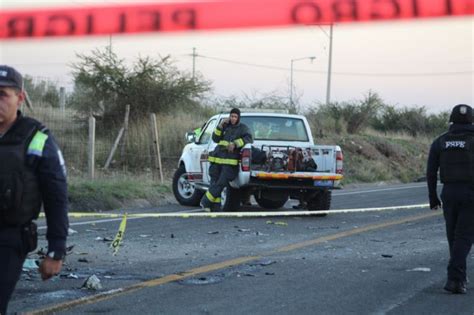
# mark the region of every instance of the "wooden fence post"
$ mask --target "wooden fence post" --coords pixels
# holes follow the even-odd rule
[[[121,148],[120,154],[121,158],[122,165],[124,169],[125,171],[127,167],[126,163],[128,161],[127,160],[125,156],[125,151],[127,146],[128,138],[129,116],[130,110],[130,106],[128,103],[126,106],[124,122],[124,126],[123,127],[124,129],[122,137]]]
[[[154,158],[155,163],[153,170],[154,177],[156,178],[156,169],[159,169],[160,179],[162,185],[164,181],[163,176],[161,158],[159,142],[159,137],[158,126],[156,118],[156,116],[153,112],[150,116],[151,123],[152,129],[153,142],[154,146],[154,150],[156,154]]]
[[[95,166],[95,129],[96,125],[95,122],[95,118],[91,115],[89,118],[89,131],[88,152],[88,174],[90,179],[94,179],[95,173],[94,174]]]

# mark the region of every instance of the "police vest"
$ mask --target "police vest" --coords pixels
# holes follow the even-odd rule
[[[448,133],[440,138],[441,147],[440,162],[440,178],[442,183],[467,182],[474,182],[474,133]]]
[[[35,168],[39,158],[42,154],[43,148],[48,137],[42,130],[41,124],[35,120],[28,118],[20,117],[10,130],[0,140],[0,225],[15,226],[20,226],[32,220],[37,218],[41,208],[42,200],[37,177],[35,173]]]

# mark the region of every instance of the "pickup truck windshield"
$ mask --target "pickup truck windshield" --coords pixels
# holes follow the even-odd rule
[[[244,123],[251,129],[254,140],[263,140],[286,141],[298,141],[305,142],[309,141],[307,132],[303,120],[297,118],[279,117],[244,116],[240,120]]]

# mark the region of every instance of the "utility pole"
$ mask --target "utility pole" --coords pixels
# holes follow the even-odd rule
[[[109,51],[109,58],[113,57],[112,56],[112,34],[110,34],[109,37],[109,49],[108,47]]]
[[[327,82],[326,101],[326,105],[329,105],[330,101],[331,82],[332,62],[332,56],[333,36],[333,24],[331,24],[330,27],[330,33],[329,38],[330,42],[329,47],[329,54],[328,67]]]
[[[193,62],[192,75],[193,81],[195,77],[195,61],[197,56],[196,52],[196,48],[194,46],[193,48],[193,52],[192,57],[193,55]]]
[[[293,93],[293,79],[294,65],[293,65],[295,61],[298,61],[307,59],[311,60],[312,63],[316,58],[315,56],[311,56],[309,57],[305,57],[301,58],[291,59],[290,64],[291,64],[290,69],[290,106],[291,108],[296,110],[296,108],[294,108]]]

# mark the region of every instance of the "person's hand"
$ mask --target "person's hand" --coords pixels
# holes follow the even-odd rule
[[[228,118],[224,118],[226,119],[223,119],[219,126],[220,126],[221,130],[223,128],[225,128],[225,126],[229,124],[230,119]]]
[[[230,143],[227,147],[228,152],[232,152],[234,151],[236,146],[235,143]]]
[[[43,280],[47,280],[56,275],[61,271],[62,265],[62,260],[54,260],[53,258],[46,256],[39,266],[39,271]]]
[[[430,196],[430,209],[433,210],[437,210],[441,208],[441,203],[437,196],[436,195],[434,196]]]

